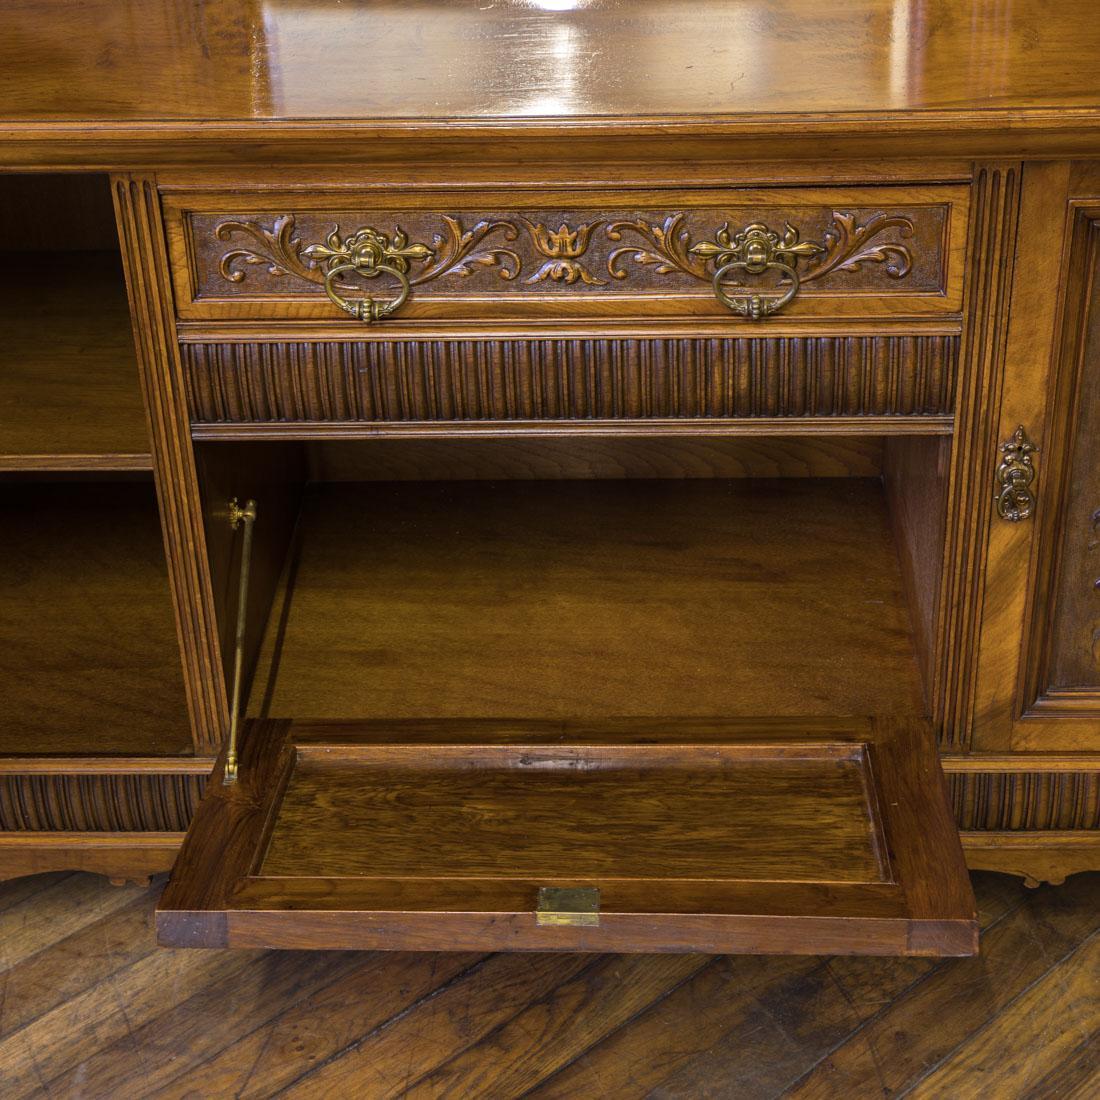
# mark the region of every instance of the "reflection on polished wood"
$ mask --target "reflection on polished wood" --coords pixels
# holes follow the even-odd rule
[[[16,128],[57,121],[68,134],[86,137],[89,124],[128,124],[127,139],[145,141],[157,120],[214,120],[234,124],[264,120],[332,120],[359,121],[477,120],[518,124],[618,119],[627,128],[655,119],[728,119],[750,132],[758,119],[776,136],[852,127],[842,116],[861,119],[856,128],[891,130],[879,120],[931,112],[951,120],[950,132],[985,129],[992,139],[1010,117],[1019,125],[1066,133],[1100,120],[1094,61],[1100,50],[1100,25],[1093,0],[1063,0],[1057,6],[1003,2],[961,3],[956,0],[655,0],[642,4],[616,0],[424,0],[418,2],[304,3],[299,0],[198,0],[185,4],[164,0],[89,0],[76,11],[64,0],[14,0],[0,9],[0,117]],[[161,135],[162,143],[201,134],[185,127]]]
[[[353,4],[296,0],[200,0],[182,5],[171,0],[93,0],[83,5],[80,32],[66,0],[15,0],[0,12],[0,115],[12,119],[483,118],[514,119],[821,112],[1060,107],[1100,107],[1090,60],[1100,51],[1100,27],[1092,0],[1064,0],[1056,6],[1004,2],[960,3],[956,0],[663,0],[498,0],[368,0]]]

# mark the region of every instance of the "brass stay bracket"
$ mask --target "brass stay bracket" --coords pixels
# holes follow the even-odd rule
[[[248,500],[242,508],[235,497],[228,505],[228,519],[232,530],[243,529],[234,652],[234,660],[228,744],[223,777],[223,784],[230,784],[236,781],[238,773],[238,739],[241,714],[241,696],[242,690],[245,630],[246,626],[253,528],[257,515],[257,507],[254,500]]]

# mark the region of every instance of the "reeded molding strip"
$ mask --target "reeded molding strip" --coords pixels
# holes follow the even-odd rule
[[[370,342],[188,343],[180,345],[193,424],[358,423],[567,421],[869,417],[948,417],[953,415],[958,337],[910,335],[749,339],[687,338],[665,339],[550,339],[519,342],[460,340]]]
[[[0,777],[0,830],[15,832],[57,831],[62,832],[182,832],[186,830],[207,782],[206,774],[193,772],[177,773],[111,774],[103,772],[83,775],[47,773],[33,770],[23,774],[5,771]]]
[[[1043,771],[984,771],[971,770],[946,772],[954,817],[961,831],[981,831],[1100,830],[1100,771],[1072,771],[1060,769]],[[980,758],[974,758],[974,766],[981,766]]]

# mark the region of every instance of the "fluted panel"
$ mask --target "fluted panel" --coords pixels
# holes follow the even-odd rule
[[[955,772],[947,775],[955,819],[960,829],[972,831],[1041,830],[1100,830],[1100,772],[1022,771],[1018,772]]]
[[[145,774],[121,775],[12,774],[0,776],[0,831],[182,832],[187,829],[206,782],[205,775],[191,773],[169,774]]]
[[[859,337],[618,340],[574,339],[509,341],[454,340],[370,342],[203,343],[182,345],[192,419],[198,423],[469,421],[950,415],[953,410],[958,338],[950,336],[865,336]]]

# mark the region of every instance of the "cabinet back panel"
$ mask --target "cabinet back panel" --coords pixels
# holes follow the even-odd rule
[[[312,486],[300,522],[300,550],[283,597],[272,614],[249,713],[267,717],[585,717],[624,715],[842,715],[924,713],[898,558],[880,483],[861,479],[709,480],[684,481],[415,483]]]

